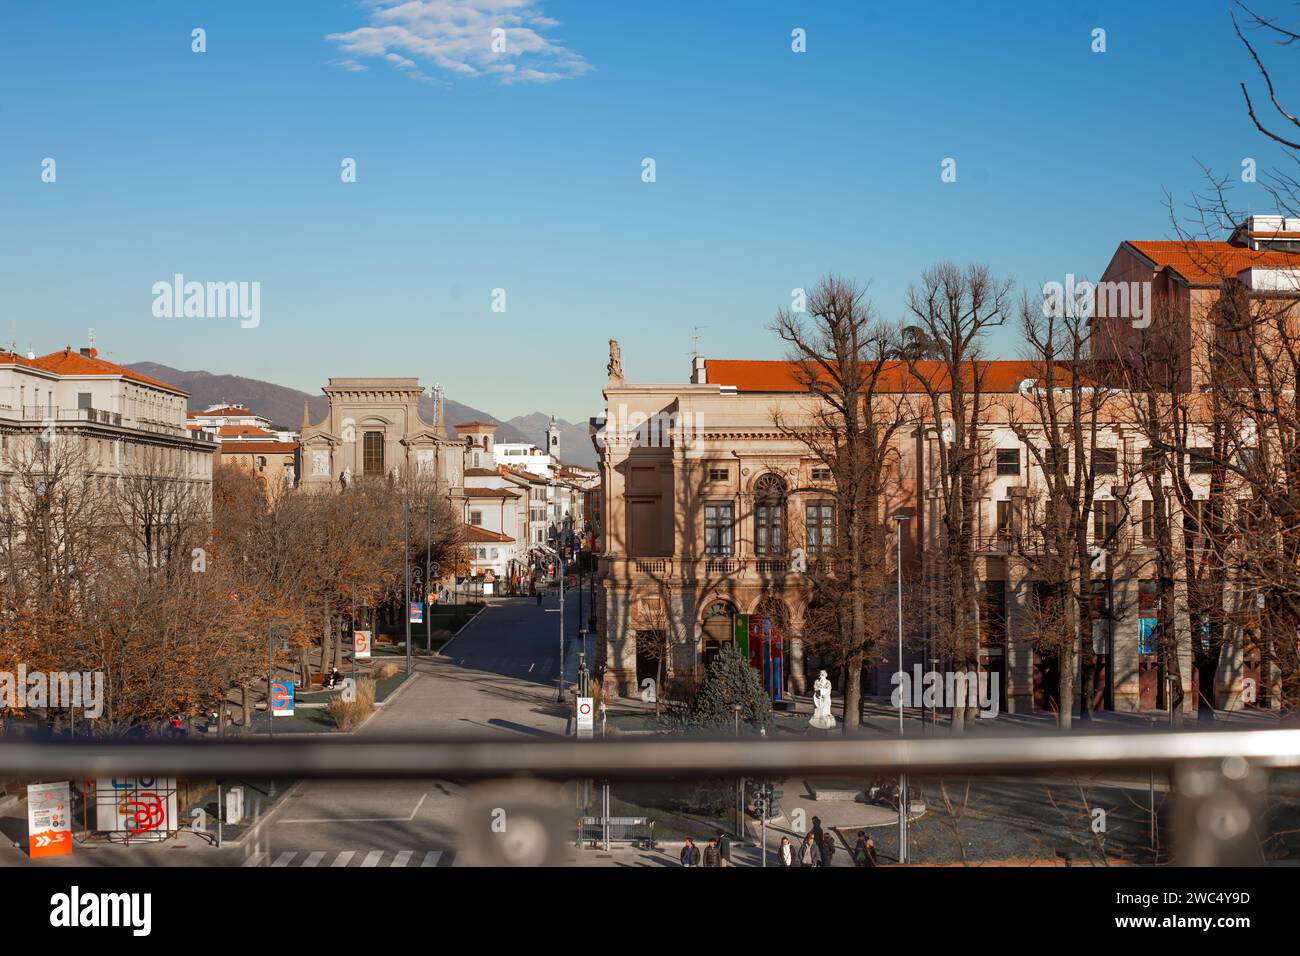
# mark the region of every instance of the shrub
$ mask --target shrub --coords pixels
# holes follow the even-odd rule
[[[373,679],[376,681],[385,680],[394,676],[398,671],[397,666],[391,663],[383,663],[376,667],[373,673]]]
[[[340,730],[348,731],[359,725],[374,709],[374,681],[369,678],[358,678],[356,686],[355,701],[344,701],[342,696],[335,696],[328,704],[326,710],[329,716],[333,719]]]
[[[712,661],[689,710],[689,721],[694,727],[711,730],[730,730],[735,724],[733,705],[740,704],[740,718],[752,726],[765,722],[771,712],[771,702],[758,673],[740,653],[734,645],[725,645]]]

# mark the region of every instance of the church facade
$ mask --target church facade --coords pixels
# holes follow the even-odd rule
[[[311,424],[305,407],[301,436],[302,458],[301,486],[310,489],[342,488],[359,478],[398,478],[412,476],[436,480],[438,490],[458,505],[463,504],[466,441],[449,435],[440,401],[434,423],[421,419],[418,406],[424,391],[417,378],[332,378],[323,390],[329,401],[329,412],[322,422]]]

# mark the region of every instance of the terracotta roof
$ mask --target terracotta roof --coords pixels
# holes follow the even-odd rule
[[[495,429],[498,427],[495,423],[472,421],[469,422],[452,425],[457,431],[465,430],[488,429]]]
[[[1153,262],[1157,271],[1168,268],[1191,285],[1206,286],[1218,286],[1222,277],[1234,278],[1242,271],[1253,268],[1300,268],[1300,253],[1271,250],[1254,250],[1222,241],[1129,241],[1125,244]]]
[[[188,391],[98,358],[94,350],[88,355],[84,355],[68,346],[63,350],[39,357],[29,364],[47,371],[62,375],[119,375],[131,380],[167,390],[182,395],[189,396]]]
[[[0,364],[12,364],[32,368],[37,368],[35,362],[16,352],[0,352]]]
[[[805,392],[806,388],[796,373],[802,369],[799,364],[786,361],[740,360],[711,360],[706,360],[707,381],[712,384],[734,386],[739,392]],[[876,390],[882,393],[924,392],[923,380],[940,389],[946,388],[949,380],[944,363],[933,361],[917,362],[915,374],[905,362],[887,362]],[[1026,379],[1041,380],[1042,363],[1012,360],[996,360],[978,362],[982,391],[986,393],[1012,393]],[[967,383],[973,382],[973,363],[967,365]]]
[[[500,477],[501,473],[497,469],[479,468],[467,468],[464,473],[465,477]]]
[[[516,498],[520,497],[519,493],[503,488],[487,488],[467,487],[463,489],[466,497],[481,498]]]
[[[466,542],[493,543],[511,542],[515,540],[510,536],[472,525],[465,525],[465,538]]]
[[[218,435],[223,437],[228,436],[237,437],[235,436],[249,437],[254,436],[275,438],[275,433],[268,431],[257,426],[247,425],[224,425],[218,427]]]
[[[299,444],[295,442],[267,441],[226,441],[218,444],[219,453],[224,455],[237,454],[291,454],[299,448]]]

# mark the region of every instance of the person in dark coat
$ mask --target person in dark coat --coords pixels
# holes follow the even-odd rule
[[[820,853],[821,865],[825,867],[831,866],[834,853],[836,849],[836,839],[833,833],[829,831],[824,831],[820,848]]]
[[[687,838],[680,855],[680,859],[682,867],[698,867],[700,859],[699,849],[696,847],[691,839]]]
[[[716,838],[710,840],[703,853],[703,866],[707,868],[715,868],[721,866],[719,851]]]
[[[731,858],[731,842],[724,830],[717,830],[717,841],[721,866],[728,867],[732,865]]]

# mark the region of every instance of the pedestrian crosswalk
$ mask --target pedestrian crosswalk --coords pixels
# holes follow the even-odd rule
[[[245,867],[382,867],[449,867],[454,865],[455,852],[448,850],[370,850],[316,851],[287,850],[251,853],[241,865]]]

